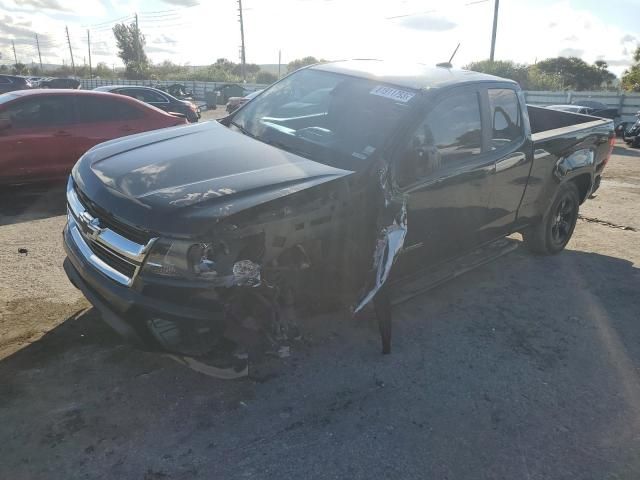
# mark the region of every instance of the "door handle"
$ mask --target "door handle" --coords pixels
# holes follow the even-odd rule
[[[135,131],[135,128],[133,128],[128,126],[124,126],[120,128],[120,131],[126,132],[130,132]]]
[[[62,131],[62,130],[54,133],[53,135],[57,137],[66,137],[71,136],[71,133],[66,131]]]
[[[516,166],[526,161],[526,155],[523,153],[518,152],[518,153],[513,154],[502,159],[496,162],[496,172],[500,172]]]

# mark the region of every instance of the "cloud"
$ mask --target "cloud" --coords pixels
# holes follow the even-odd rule
[[[621,38],[620,43],[625,44],[623,43],[631,42],[635,42],[637,41],[636,37],[630,34],[626,34]]]
[[[413,16],[402,19],[399,23],[405,27],[418,30],[435,31],[437,32],[450,30],[456,27],[456,23],[444,18],[425,15],[419,15],[417,16]]]
[[[563,48],[558,54],[559,56],[566,57],[576,57],[580,58],[584,55],[584,50],[580,49],[570,48]]]
[[[172,5],[191,7],[199,4],[199,0],[162,0],[166,3]]]
[[[31,7],[39,9],[44,9],[62,11],[67,11],[70,9],[68,7],[64,6],[57,0],[15,0],[15,4],[19,7]]]
[[[152,44],[156,45],[163,44],[167,44],[174,45],[178,42],[176,40],[172,38],[165,34],[160,34],[160,35],[153,37],[153,39],[149,42]]]
[[[146,46],[144,50],[148,53],[177,53],[177,51],[172,49],[154,46]]]
[[[605,60],[609,66],[616,66],[627,67],[631,65],[631,61],[622,59],[618,59],[606,60],[605,58]]]

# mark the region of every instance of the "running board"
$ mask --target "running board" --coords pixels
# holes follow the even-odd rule
[[[391,284],[392,305],[397,305],[405,302],[463,274],[488,263],[513,251],[519,246],[520,242],[511,239],[503,238],[484,246],[456,259],[431,268],[420,271],[406,277],[399,279]]]

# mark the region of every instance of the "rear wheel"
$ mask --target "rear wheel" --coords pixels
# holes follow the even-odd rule
[[[560,186],[558,194],[551,207],[542,220],[535,226],[523,233],[524,243],[531,251],[541,254],[556,254],[563,250],[570,239],[572,235],[577,221],[579,208],[579,194],[576,185],[571,181]]]

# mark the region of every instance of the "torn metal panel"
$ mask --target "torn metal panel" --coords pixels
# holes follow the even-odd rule
[[[380,170],[380,188],[384,197],[385,217],[393,216],[392,223],[386,225],[380,230],[373,256],[373,269],[375,276],[368,289],[355,308],[353,313],[357,313],[369,303],[383,286],[389,277],[393,264],[403,247],[407,232],[407,219],[406,198],[402,196],[401,201],[394,194],[390,185],[388,165]],[[400,203],[399,211],[394,212],[395,208]]]
[[[406,212],[406,206],[404,203],[398,219],[394,219],[394,223],[383,229],[379,238],[375,249],[373,266],[375,271],[375,283],[365,296],[362,298],[354,310],[354,314],[358,312],[371,301],[387,280],[396,259],[403,247],[407,231]]]

